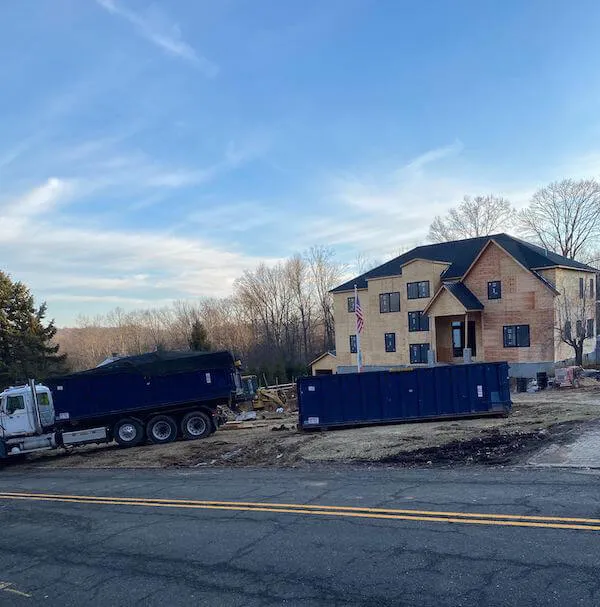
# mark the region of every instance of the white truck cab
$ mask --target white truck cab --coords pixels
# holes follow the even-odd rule
[[[40,385],[35,385],[35,398],[34,397],[33,384],[11,387],[0,393],[0,440],[3,444],[7,456],[37,450],[54,448],[56,444],[54,433],[49,431],[54,424],[54,409],[51,391],[47,387]]]
[[[55,411],[51,392],[49,388],[30,380],[28,385],[11,387],[0,393],[0,458],[53,449],[60,447],[69,447],[92,443],[105,443],[111,441],[106,427],[89,428],[67,432],[55,429]]]

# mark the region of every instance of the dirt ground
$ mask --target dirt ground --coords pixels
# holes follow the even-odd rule
[[[84,447],[69,453],[62,452],[32,456],[20,465],[60,467],[97,468],[130,468],[222,466],[301,466],[319,463],[388,464],[408,466],[413,465],[436,465],[485,463],[504,464],[515,462],[525,454],[542,446],[550,440],[565,441],[589,424],[600,420],[600,384],[594,381],[579,389],[547,390],[539,393],[513,394],[513,412],[507,417],[452,420],[377,426],[306,433],[296,431],[297,414],[269,414],[269,419],[226,425],[206,440],[174,443],[166,445],[149,445],[123,450],[113,445]]]

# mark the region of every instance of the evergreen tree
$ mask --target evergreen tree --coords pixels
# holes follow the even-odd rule
[[[51,343],[57,331],[53,320],[45,324],[46,306],[44,302],[36,309],[33,297],[27,287],[21,282],[13,282],[8,275],[0,270],[0,389],[10,384],[25,382],[29,377],[40,381],[51,375],[65,371],[65,355],[58,355],[59,346]]]
[[[190,349],[196,351],[210,351],[210,344],[207,336],[207,332],[201,321],[195,320],[192,326],[189,342]]]

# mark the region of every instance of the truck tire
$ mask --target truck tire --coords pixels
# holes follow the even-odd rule
[[[208,415],[201,411],[192,411],[184,416],[181,422],[181,427],[182,433],[185,439],[189,440],[205,438],[211,434],[213,429],[213,425],[212,421]]]
[[[116,423],[114,429],[114,438],[120,447],[131,447],[139,445],[144,439],[144,429],[142,424],[137,420],[130,418],[123,418]]]
[[[172,442],[176,440],[178,431],[176,422],[172,417],[165,415],[157,415],[150,419],[146,426],[146,435],[151,442],[155,444],[162,444]]]

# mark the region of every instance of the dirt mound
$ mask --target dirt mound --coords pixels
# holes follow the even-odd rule
[[[499,432],[491,432],[479,437],[463,441],[454,441],[441,446],[399,453],[393,456],[382,458],[379,463],[386,464],[399,464],[405,466],[464,464],[468,465],[481,464],[507,465],[520,460],[524,455],[537,450],[549,441],[556,442],[563,439],[567,439],[569,435],[578,425],[574,422],[566,422],[552,427],[551,431],[543,429],[532,432],[519,432],[506,434]]]

